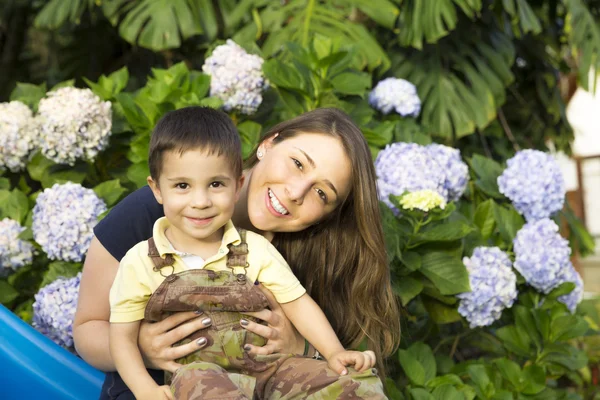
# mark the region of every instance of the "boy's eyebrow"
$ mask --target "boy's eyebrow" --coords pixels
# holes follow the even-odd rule
[[[305,156],[312,168],[316,168],[316,165],[313,159],[303,150],[297,147],[294,147],[299,151]],[[339,199],[339,195],[338,192],[333,184],[327,179],[326,178],[323,182],[327,184],[332,190]]]
[[[230,176],[226,175],[217,175],[209,178],[209,180],[232,180],[232,178]],[[167,178],[167,180],[172,181],[186,181],[190,179],[189,177],[174,177],[172,178]]]

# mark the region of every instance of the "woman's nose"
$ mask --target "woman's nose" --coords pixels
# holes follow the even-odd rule
[[[305,197],[310,190],[312,183],[305,179],[299,179],[295,180],[290,180],[286,186],[286,194],[290,200],[297,204],[302,204]]]

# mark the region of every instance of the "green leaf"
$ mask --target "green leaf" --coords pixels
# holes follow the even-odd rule
[[[257,147],[262,129],[261,125],[255,122],[251,121],[244,121],[237,127],[241,137],[242,145],[242,154],[244,159],[248,158]]]
[[[492,199],[488,199],[477,206],[474,217],[474,223],[479,229],[481,233],[483,239],[486,240],[490,238],[493,232],[495,227],[494,210],[494,202]]]
[[[519,305],[513,306],[513,314],[514,312],[516,326],[522,331],[528,333],[530,338],[531,338],[538,349],[542,347],[542,342],[543,340],[541,335],[537,328],[536,322],[530,309],[526,307]]]
[[[120,185],[119,179],[113,179],[115,180],[106,181],[100,184],[93,188],[94,192],[101,198],[102,198],[108,207],[114,205],[127,190]]]
[[[495,391],[494,385],[491,381],[484,366],[482,365],[471,365],[467,367],[468,375],[475,384],[475,390],[479,398],[487,399],[494,395]]]
[[[427,382],[427,387],[434,388],[446,385],[459,386],[463,385],[463,383],[459,376],[452,374],[447,374],[445,375],[436,377]]]
[[[50,92],[55,91],[62,88],[69,87],[74,87],[75,81],[74,79],[70,79],[70,80],[63,81],[58,83],[52,87],[49,91]]]
[[[425,382],[427,382],[435,377],[437,372],[437,366],[435,358],[432,351],[430,347],[424,343],[420,342],[416,342],[407,349],[407,352],[411,354],[420,364],[423,367],[425,375]]]
[[[54,161],[49,160],[42,155],[41,152],[37,152],[30,161],[27,165],[27,170],[32,179],[38,181],[42,181],[43,177],[47,174],[51,166],[55,165]]]
[[[450,385],[444,385],[438,387],[434,389],[432,393],[433,397],[437,400],[464,400],[463,395],[454,387]]]
[[[405,306],[415,297],[423,290],[423,284],[419,281],[407,276],[400,279],[393,283],[392,287],[393,291],[396,295],[400,297],[402,305]]]
[[[402,262],[409,270],[414,271],[418,270],[421,266],[422,265],[422,261],[421,257],[418,253],[409,251],[405,251],[407,252],[402,253],[400,258]]]
[[[34,21],[34,27],[41,29],[46,29],[55,30],[68,21],[74,24],[79,24],[81,17],[86,10],[91,9],[95,7],[95,2],[90,0],[73,0],[69,1],[59,0],[49,0],[37,15]]]
[[[277,87],[305,92],[307,87],[306,83],[303,76],[298,71],[295,67],[288,65],[277,59],[270,59],[263,64],[263,72],[268,80]]]
[[[503,198],[503,195],[499,191],[497,181],[498,177],[502,174],[503,170],[502,166],[498,163],[492,160],[477,154],[475,154],[470,161],[471,167],[477,176],[478,178],[475,183],[484,193],[495,198]]]
[[[0,177],[0,189],[2,190],[6,190],[10,189],[10,181],[8,178]]]
[[[430,224],[420,231],[416,238],[420,241],[452,241],[460,239],[466,236],[473,231],[473,227],[462,221],[459,220],[455,221],[445,221],[441,223],[434,224]]]
[[[392,379],[388,377],[385,381],[385,391],[389,398],[396,400],[404,400],[405,398],[401,391],[398,388],[396,384]]]
[[[367,90],[371,88],[371,74],[360,72],[344,72],[331,79],[331,83],[336,91],[343,94],[352,95],[364,96]]]
[[[420,388],[410,388],[409,391],[413,400],[436,400],[436,398],[431,395],[427,390]]]
[[[505,242],[511,244],[516,236],[517,232],[521,229],[525,222],[523,218],[513,207],[508,208],[494,203],[493,209],[495,218],[500,235]]]
[[[456,306],[450,306],[443,303],[437,300],[428,297],[424,297],[422,301],[424,306],[428,313],[431,319],[437,324],[446,324],[455,322],[460,321],[462,317],[458,312]]]
[[[0,208],[3,217],[8,217],[22,224],[29,211],[29,201],[26,195],[18,189],[15,189],[11,192],[0,190],[4,194],[0,197],[2,200],[0,204]]]
[[[525,386],[522,390],[524,394],[530,395],[534,395],[542,391],[546,388],[546,375],[542,367],[535,365],[526,365],[523,369],[523,377],[525,381]]]
[[[587,323],[583,317],[576,315],[564,315],[552,319],[550,325],[550,335],[549,340],[553,342],[561,341],[565,341],[583,336],[588,331],[589,327]]]
[[[19,292],[12,287],[9,283],[4,280],[0,280],[0,303],[7,305],[9,304],[19,296]]]
[[[546,345],[541,357],[539,358],[545,363],[552,363],[557,364],[568,369],[568,370],[575,371],[585,367],[588,361],[588,358],[585,352],[574,347],[568,343],[550,343]]]
[[[147,184],[146,178],[150,175],[149,168],[146,162],[139,162],[141,163],[132,164],[127,170],[127,178],[137,186],[137,188],[141,188]]]
[[[422,255],[422,265],[419,271],[435,284],[441,293],[447,295],[460,293],[470,291],[469,278],[466,268],[461,261],[443,252],[432,252]]]
[[[496,336],[500,339],[505,347],[518,355],[525,357],[529,357],[532,355],[530,347],[531,343],[531,339],[527,333],[517,326],[513,325],[509,325],[498,329],[496,332]]]
[[[81,263],[74,263],[62,261],[56,261],[49,264],[48,270],[45,274],[42,282],[39,288],[43,287],[61,277],[66,278],[70,278],[75,276],[81,271],[82,267]]]
[[[30,107],[34,112],[37,111],[38,104],[41,99],[45,96],[47,88],[46,87],[46,82],[39,85],[34,85],[29,83],[25,83],[17,82],[15,89],[11,92],[10,97],[10,101],[19,101],[24,103]]]
[[[423,366],[413,354],[406,350],[400,349],[398,352],[399,361],[406,375],[410,380],[413,384],[421,386],[425,384],[425,376],[426,372]]]
[[[524,386],[525,386],[526,382],[525,378],[521,371],[521,369],[518,364],[512,361],[504,358],[494,360],[494,364],[498,369],[504,378],[510,382],[517,391],[521,391]]]

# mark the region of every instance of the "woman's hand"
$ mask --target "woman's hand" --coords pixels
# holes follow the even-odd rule
[[[249,354],[256,355],[266,355],[274,353],[290,353],[303,355],[304,351],[304,338],[300,335],[286,316],[279,304],[269,290],[260,285],[259,287],[266,297],[269,303],[270,308],[255,312],[244,313],[266,322],[267,326],[263,325],[244,319],[240,321],[241,326],[245,329],[267,339],[267,343],[263,346],[259,347],[248,344],[245,349]]]
[[[206,346],[207,342],[206,338],[201,338],[193,342],[173,347],[174,344],[188,336],[194,332],[204,329],[210,326],[212,322],[210,318],[194,312],[181,312],[170,316],[160,322],[152,323],[142,321],[140,328],[138,340],[138,344],[143,357],[145,365],[149,368],[158,369],[173,372],[182,365],[174,361]]]

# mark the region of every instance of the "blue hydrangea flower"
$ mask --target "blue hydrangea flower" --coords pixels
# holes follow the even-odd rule
[[[573,291],[565,295],[557,297],[559,301],[566,305],[571,312],[574,313],[576,309],[578,304],[582,301],[584,288],[582,278],[570,262],[569,264],[562,272],[559,279],[559,284],[566,282],[573,282],[576,286]]]
[[[35,206],[33,210],[33,223],[32,227],[35,241],[41,246],[51,260],[81,261],[87,250],[93,235],[93,228],[97,222],[99,215],[106,211],[106,205],[91,189],[87,189],[78,184],[69,182],[65,184],[56,184],[50,188],[46,189],[37,197]]]
[[[22,227],[17,221],[8,218],[4,218],[0,223],[0,277],[5,277],[19,268],[31,263],[33,258],[33,244],[19,238],[20,233],[24,231],[26,227]]]
[[[377,183],[379,198],[397,214],[398,210],[391,203],[388,199],[390,195],[402,195],[405,191],[412,192],[424,190],[433,190],[442,196],[446,202],[456,200],[462,196],[468,181],[468,167],[461,160],[459,151],[446,146],[436,144],[425,146],[412,143],[397,142],[387,146],[379,153],[375,163],[376,174],[378,178]]]
[[[223,108],[227,111],[235,110],[245,114],[254,114],[262,102],[262,92],[268,87],[268,83],[264,77],[262,70],[263,59],[256,55],[249,54],[233,41],[229,39],[225,45],[217,46],[211,55],[206,59],[202,69],[206,74],[211,75],[210,94],[223,100],[224,104]]]
[[[536,289],[546,294],[561,283],[565,270],[571,266],[570,259],[571,251],[566,240],[560,236],[558,226],[551,219],[543,219],[536,221],[531,221],[525,224],[517,233],[514,243],[515,260],[514,267],[525,279],[527,283]]]
[[[498,185],[501,192],[512,201],[517,211],[529,221],[550,217],[554,213],[562,209],[566,193],[565,183],[557,161],[549,154],[535,150],[523,150],[507,161],[507,167],[498,179]]]
[[[375,163],[376,174],[378,178],[377,183],[379,198],[395,212],[399,212],[389,200],[389,195],[402,195],[405,191],[412,192],[429,189],[435,191],[447,200],[447,191],[444,186],[446,179],[445,172],[431,156],[426,148],[417,144],[397,142],[387,146],[379,153]]]
[[[468,170],[468,166],[462,161],[460,151],[457,149],[443,145],[434,143],[427,146],[426,147],[431,157],[437,161],[445,172],[446,180],[445,178],[444,186],[447,191],[447,201],[456,201],[461,197],[467,187],[469,175]]]
[[[388,114],[393,110],[402,116],[410,116],[415,117],[419,115],[421,107],[421,102],[418,96],[415,85],[406,80],[391,77],[380,81],[373,90],[369,93],[369,102],[371,106],[384,114]]]
[[[458,312],[467,319],[471,328],[490,325],[501,317],[503,309],[511,307],[517,297],[516,276],[511,267],[511,262],[507,254],[503,252],[497,247],[477,247],[470,258],[464,257],[463,262],[468,270],[471,292],[462,293],[457,295],[460,300]]]
[[[33,317],[32,326],[59,345],[65,347],[73,347],[73,339],[72,326],[76,309],[80,283],[80,273],[76,277],[70,278],[60,278],[40,289],[35,296],[35,301],[33,305]]]

